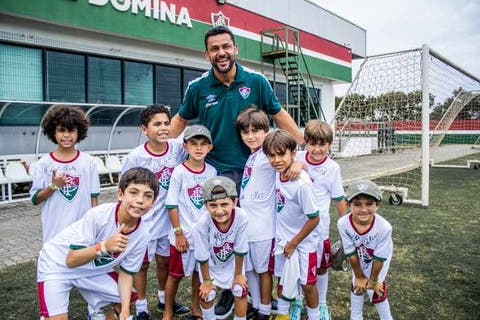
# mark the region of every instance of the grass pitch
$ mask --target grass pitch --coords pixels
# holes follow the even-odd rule
[[[379,212],[393,225],[394,254],[388,278],[388,294],[394,319],[478,319],[480,308],[480,247],[480,222],[478,204],[480,197],[480,170],[431,168],[430,206],[426,208],[408,205],[394,206],[384,203]],[[0,319],[38,319],[35,274],[35,266],[33,262],[18,265],[0,270]],[[333,319],[349,319],[349,290],[350,272],[330,271],[328,302],[332,312]],[[85,319],[87,314],[86,307],[78,293],[73,290],[70,303],[70,319]],[[154,268],[150,267],[148,301],[152,319],[161,319],[161,315],[156,309],[156,296]],[[178,299],[184,303],[189,303],[189,278],[181,282]],[[370,303],[365,302],[364,319],[378,319],[375,309]],[[331,241],[339,239],[336,230],[336,214],[332,211]]]

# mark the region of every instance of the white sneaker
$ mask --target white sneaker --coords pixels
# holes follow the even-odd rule
[[[102,310],[100,310],[88,315],[88,320],[106,320],[106,317]]]

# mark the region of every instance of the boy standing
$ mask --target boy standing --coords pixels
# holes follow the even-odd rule
[[[302,286],[307,306],[308,319],[319,319],[318,298],[316,283],[317,254],[316,250],[318,237],[317,226],[319,222],[319,207],[316,201],[310,178],[306,172],[302,171],[299,180],[290,181],[286,179],[285,174],[294,161],[297,145],[295,140],[291,134],[281,129],[268,134],[263,144],[263,150],[273,168],[277,171],[276,186],[276,225],[275,238],[276,244],[275,253],[275,275],[279,277],[278,299],[278,312],[277,319],[282,320],[289,319],[289,300],[297,298],[300,294],[297,289],[298,285]]]
[[[186,155],[181,142],[174,140],[168,139],[170,127],[170,112],[168,107],[163,105],[152,105],[141,111],[140,117],[142,133],[148,137],[148,141],[132,150],[124,161],[122,173],[131,168],[139,166],[151,170],[157,177],[160,188],[159,195],[153,208],[144,218],[145,222],[150,226],[150,240],[146,256],[141,269],[134,278],[134,282],[138,295],[138,299],[136,303],[137,320],[148,320],[149,316],[146,296],[147,274],[149,264],[155,256],[156,262],[156,271],[159,290],[158,295],[158,308],[162,311],[165,307],[165,285],[168,274],[169,244],[168,239],[168,233],[170,229],[170,223],[165,205],[165,201],[173,169],[185,159]],[[185,314],[189,312],[188,308],[180,304],[175,304],[175,314]]]
[[[333,132],[328,124],[319,120],[312,120],[307,123],[304,132],[304,138],[306,143],[305,150],[297,152],[296,160],[303,162],[306,165],[308,173],[313,183],[313,187],[317,201],[320,207],[320,222],[318,226],[319,239],[317,250],[318,255],[317,286],[319,297],[320,320],[330,320],[330,313],[326,303],[328,283],[328,270],[331,266],[331,248],[329,236],[330,220],[329,212],[331,200],[334,202],[337,212],[340,217],[346,215],[346,205],[340,167],[335,161],[329,158],[328,154],[330,146],[333,140]]]
[[[122,175],[117,193],[119,203],[107,203],[88,210],[83,217],[66,228],[44,244],[39,256],[37,266],[38,297],[40,306],[40,315],[48,319],[68,319],[69,294],[72,287],[76,286],[86,301],[97,310],[112,303],[116,304],[113,309],[121,320],[128,319],[130,312],[132,277],[140,268],[149,238],[148,229],[144,224],[141,217],[151,208],[158,193],[158,181],[153,173],[144,168],[133,168]],[[119,273],[112,272],[114,266],[120,266]]]
[[[362,319],[364,296],[366,291],[371,301],[375,306],[379,315],[382,320],[392,319],[389,304],[387,297],[386,278],[393,252],[392,229],[390,223],[377,213],[379,207],[382,200],[382,192],[376,184],[368,180],[363,180],[351,184],[347,190],[347,201],[352,212],[338,220],[338,228],[343,244],[344,250],[352,268],[352,280],[350,297],[351,303],[351,319],[355,320]]]
[[[42,157],[38,162],[34,171],[33,182],[30,191],[31,202],[35,205],[43,203],[41,211],[42,232],[44,244],[67,226],[81,218],[89,208],[97,205],[100,189],[99,178],[96,165],[93,158],[89,155],[76,149],[76,144],[86,138],[90,121],[81,108],[64,105],[55,105],[48,111],[41,125],[44,133],[53,143],[57,144],[56,150]]]
[[[170,186],[166,200],[167,207],[172,227],[169,234],[170,251],[169,272],[166,284],[166,296],[165,311],[163,315],[163,320],[172,319],[174,314],[173,305],[180,280],[187,276],[192,276],[192,282],[191,313],[193,318],[202,318],[198,293],[200,284],[195,264],[194,250],[195,244],[192,233],[199,219],[206,214],[202,193],[203,185],[207,179],[216,176],[216,169],[204,161],[208,153],[212,148],[212,139],[209,131],[205,126],[195,125],[186,128],[184,135],[184,147],[188,154],[188,158],[173,170]]]
[[[198,222],[195,232],[195,248],[194,255],[200,266],[201,285],[199,294],[201,301],[203,319],[208,320],[216,319],[213,303],[216,288],[225,289],[233,289],[234,299],[234,320],[245,320],[247,305],[247,283],[243,263],[248,250],[248,246],[246,229],[247,223],[246,215],[241,208],[236,207],[237,201],[236,185],[230,178],[219,176],[206,181],[203,190],[203,200],[210,215],[203,215]]]

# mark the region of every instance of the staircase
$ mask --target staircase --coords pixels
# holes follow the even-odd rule
[[[271,63],[273,66],[274,87],[276,84],[276,70],[279,66],[286,80],[286,102],[284,106],[296,122],[299,127],[304,127],[307,122],[311,119],[318,119],[325,120],[316,88],[315,88],[300,46],[299,35],[298,30],[288,27],[279,27],[272,29],[262,31],[261,38],[262,72],[264,63]]]

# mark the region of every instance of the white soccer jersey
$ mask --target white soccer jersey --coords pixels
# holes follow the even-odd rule
[[[131,274],[138,272],[142,264],[149,238],[148,229],[143,223],[142,219],[139,219],[137,226],[134,230],[127,234],[128,238],[127,246],[125,251],[121,253],[114,253],[106,257],[97,258],[83,265],[73,268],[66,267],[66,259],[69,249],[79,249],[94,246],[95,244],[107,239],[114,234],[119,226],[118,221],[118,203],[106,203],[93,208],[86,213],[84,217],[69,226],[43,245],[39,255],[37,267],[37,282],[56,279],[75,279],[103,274],[111,271],[113,267],[120,265],[122,270]]]
[[[280,179],[280,174],[277,173],[276,182],[276,228],[275,237],[276,241],[290,241],[301,229],[310,217],[315,216],[319,214],[319,207],[315,198],[310,178],[306,172],[302,170],[299,179],[292,181],[288,180],[284,181]],[[297,245],[297,248],[306,252],[315,252],[317,247],[318,239],[318,231],[316,227],[307,237]]]
[[[243,174],[240,193],[240,204],[247,214],[247,218],[249,222],[247,228],[247,236],[249,242],[253,242],[273,239],[275,234],[275,184],[276,172],[271,166],[267,158],[261,148],[250,155],[246,163]]]
[[[384,263],[378,279],[380,282],[385,279],[393,253],[392,227],[388,221],[378,214],[375,214],[372,224],[368,230],[362,234],[358,232],[353,224],[351,213],[340,218],[337,223],[346,256],[357,254],[360,262],[360,266],[364,275],[369,278],[374,259],[380,260]]]
[[[318,226],[321,241],[329,238],[330,218],[329,212],[331,201],[331,199],[339,201],[344,198],[344,191],[342,181],[340,166],[333,160],[327,156],[321,163],[315,164],[308,161],[307,156],[307,151],[298,151],[295,159],[307,165],[308,173],[313,183],[313,187],[316,198],[320,208],[320,222]]]
[[[38,193],[45,188],[51,183],[53,170],[58,175],[64,173],[67,177],[67,185],[54,192],[42,203],[41,216],[43,243],[52,238],[67,226],[81,218],[91,207],[91,197],[99,195],[100,189],[99,177],[94,159],[88,154],[77,150],[77,156],[73,159],[67,162],[56,159],[52,152],[44,156],[35,164],[33,182],[30,191],[30,197],[35,203]]]
[[[186,157],[186,153],[180,140],[169,139],[167,142],[167,149],[161,154],[155,154],[148,150],[147,143],[139,146],[132,150],[124,160],[122,174],[129,169],[135,167],[142,167],[150,170],[158,177],[159,183],[159,194],[154,205],[150,210],[143,218],[146,224],[150,226],[151,239],[154,240],[167,235],[171,226],[168,214],[165,205],[165,201],[169,187],[172,173],[175,167],[179,165]]]
[[[235,267],[235,255],[240,255],[245,256],[248,251],[247,232],[246,234],[247,220],[246,214],[242,209],[237,207],[232,211],[232,222],[227,232],[223,232],[218,229],[210,214],[206,214],[200,218],[194,232],[196,246],[194,252],[195,259],[200,262],[208,261],[210,274],[211,278],[215,279],[215,284],[222,288],[230,288],[233,280]]]
[[[203,170],[196,172],[189,169],[183,162],[173,170],[170,185],[165,203],[167,208],[177,208],[180,221],[180,225],[186,238],[190,245],[190,249],[194,249],[194,240],[191,232],[198,220],[202,215],[207,214],[203,199],[203,186],[206,180],[217,175],[216,169],[209,164],[205,163]],[[169,219],[170,230],[169,235],[169,240],[172,245],[175,245],[175,235]]]

